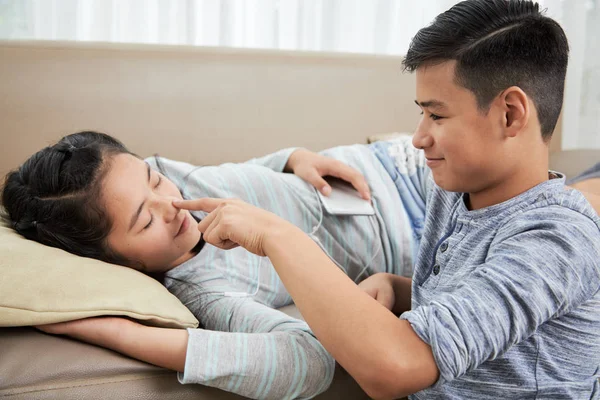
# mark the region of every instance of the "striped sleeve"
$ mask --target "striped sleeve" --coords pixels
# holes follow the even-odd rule
[[[254,158],[246,161],[246,163],[263,166],[268,168],[276,172],[283,172],[288,160],[292,153],[299,148],[286,148],[259,158]]]
[[[335,364],[333,359],[311,332],[305,323],[259,303],[248,297],[227,297],[215,292],[200,296],[188,305],[201,322],[204,329],[190,329],[184,373],[179,378],[181,383],[199,383],[256,399],[309,399],[326,390],[332,382]]]

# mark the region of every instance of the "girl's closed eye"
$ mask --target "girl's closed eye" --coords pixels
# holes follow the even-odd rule
[[[151,213],[150,215],[150,219],[149,223],[145,226],[144,226],[143,230],[146,230],[150,228],[153,222],[153,217]],[[158,188],[161,184],[162,182],[162,178],[159,174],[158,179],[158,180],[154,188]]]
[[[148,224],[143,228],[143,230],[147,230],[152,224],[153,222],[153,218],[152,213],[150,219],[150,220]]]

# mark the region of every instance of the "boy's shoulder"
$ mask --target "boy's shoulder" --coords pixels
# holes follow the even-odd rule
[[[581,192],[564,186],[564,178],[545,182],[503,203],[483,209],[470,211],[465,208],[463,194],[448,192],[436,187],[433,201],[428,204],[428,215],[430,230],[437,231],[452,220],[459,224],[469,224],[471,230],[477,231],[477,238],[491,242],[490,252],[497,246],[503,248],[510,242],[512,250],[527,242],[527,252],[549,250],[560,253],[569,253],[568,257],[574,261],[582,257],[597,265],[600,259],[600,219],[594,209]]]
[[[547,181],[517,196],[502,203],[478,210],[470,211],[463,206],[465,194],[447,191],[434,184],[434,189],[430,195],[431,201],[436,204],[429,212],[434,213],[447,213],[450,207],[461,216],[470,220],[477,220],[482,224],[503,224],[531,221],[556,220],[564,220],[571,223],[592,226],[600,232],[600,218],[593,207],[582,193],[565,185],[564,177]]]
[[[592,275],[596,276],[600,270],[597,266],[600,261],[600,218],[581,192],[565,187],[555,190],[551,190],[540,194],[534,199],[519,205],[512,210],[507,210],[498,224],[495,236],[492,242],[492,248],[495,244],[502,248],[501,243],[511,243],[515,245],[510,247],[514,250],[521,247],[527,251],[529,257],[539,257],[547,260],[560,259],[567,260],[571,267],[577,269],[595,271]]]
[[[579,226],[583,229],[585,227],[593,232],[595,232],[600,240],[600,218],[592,206],[587,200],[583,194],[577,190],[564,186],[560,187],[556,186],[548,190],[537,194],[515,205],[514,209],[507,209],[504,223],[516,227],[522,224],[532,223],[545,225],[549,228],[565,228],[568,226]]]

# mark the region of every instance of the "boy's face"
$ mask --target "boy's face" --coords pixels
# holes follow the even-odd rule
[[[445,190],[457,192],[475,193],[489,188],[505,179],[510,163],[510,154],[504,149],[505,137],[503,127],[503,119],[505,115],[499,101],[495,99],[487,113],[482,113],[478,108],[475,95],[467,89],[456,84],[454,80],[455,61],[449,61],[442,64],[417,68],[416,72],[417,86],[417,102],[423,112],[423,117],[419,123],[413,139],[413,146],[423,149],[436,184]]]

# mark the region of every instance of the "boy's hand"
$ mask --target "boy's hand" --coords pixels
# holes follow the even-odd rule
[[[327,197],[331,192],[331,188],[323,178],[323,176],[333,176],[344,180],[352,184],[355,188],[365,200],[370,200],[370,189],[363,175],[357,170],[347,165],[340,161],[315,153],[305,149],[298,149],[291,154],[285,167],[284,171],[293,173],[311,184]]]
[[[390,274],[384,273],[376,273],[358,284],[359,287],[389,310],[392,311],[396,301],[392,279]]]
[[[173,201],[173,205],[178,208],[194,211],[203,211],[209,213],[198,225],[198,229],[206,242],[219,248],[227,250],[240,246],[253,253],[260,256],[266,256],[265,245],[267,238],[275,237],[278,241],[285,237],[285,231],[293,226],[287,221],[267,211],[254,206],[237,199],[223,199],[204,198],[193,200]]]

